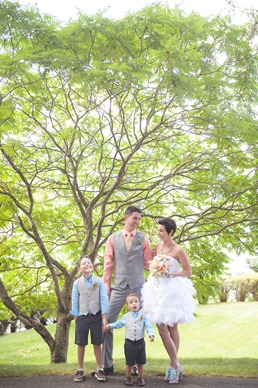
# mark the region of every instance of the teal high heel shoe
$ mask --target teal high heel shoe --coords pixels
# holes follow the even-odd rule
[[[165,376],[165,380],[168,381],[170,380],[170,376],[172,368],[172,367],[173,366],[169,365],[166,371]]]
[[[180,369],[174,370],[176,369],[171,368],[171,372],[169,382],[169,384],[177,384],[179,381],[179,377]]]

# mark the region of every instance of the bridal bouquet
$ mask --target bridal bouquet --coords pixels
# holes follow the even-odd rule
[[[150,267],[149,267],[151,275],[154,277],[158,278],[159,277],[170,277],[170,272],[169,270],[170,262],[166,255],[165,255],[159,254],[161,255],[154,256],[152,261],[150,263]]]

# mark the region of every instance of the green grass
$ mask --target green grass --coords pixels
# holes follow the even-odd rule
[[[258,302],[249,302],[247,303],[228,303],[201,305],[197,306],[197,315],[195,323],[179,325],[181,342],[179,356],[181,362],[184,366],[186,375],[211,375],[253,377],[258,377]],[[76,345],[74,345],[74,322],[70,332],[70,342],[67,364],[51,365],[48,347],[34,330],[11,334],[0,337],[0,376],[59,374],[73,374],[76,367]],[[168,362],[168,357],[163,347],[156,328],[155,329],[156,337],[154,342],[150,342],[146,335],[147,359],[145,370],[145,375],[163,375]],[[124,375],[124,358],[123,353],[124,329],[115,330],[114,359],[116,373]],[[92,346],[90,345],[86,348],[85,361],[85,368],[87,372],[94,369],[95,365]],[[47,327],[53,334],[56,326],[52,325]]]

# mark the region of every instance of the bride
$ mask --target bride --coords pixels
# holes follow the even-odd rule
[[[176,230],[176,224],[171,218],[162,218],[158,223],[158,233],[160,240],[155,247],[154,252],[153,265],[150,265],[150,274],[147,281],[143,286],[142,291],[142,306],[144,314],[148,317],[152,324],[156,324],[164,346],[170,358],[170,362],[165,375],[165,379],[171,384],[175,384],[182,379],[183,369],[178,360],[179,338],[178,323],[193,322],[196,305],[194,298],[196,292],[190,279],[188,279],[192,274],[191,266],[187,255],[183,248],[173,241],[173,236]],[[163,262],[158,270],[156,263]],[[164,259],[168,262],[164,271]]]

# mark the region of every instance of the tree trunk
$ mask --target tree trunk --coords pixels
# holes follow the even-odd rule
[[[19,319],[28,327],[33,328],[41,337],[45,341],[48,346],[50,350],[51,358],[51,363],[63,363],[67,362],[67,357],[69,341],[69,331],[72,317],[66,312],[58,312],[57,319],[55,338],[52,337],[52,336],[45,326],[39,321],[30,317],[23,313],[14,303],[7,293],[3,283],[0,278],[0,296],[5,306],[11,310],[16,316]]]
[[[60,313],[59,312],[57,319],[54,346],[50,349],[51,353],[51,363],[66,363],[67,361],[67,357],[69,342],[69,333],[71,321],[71,317],[66,314]]]

